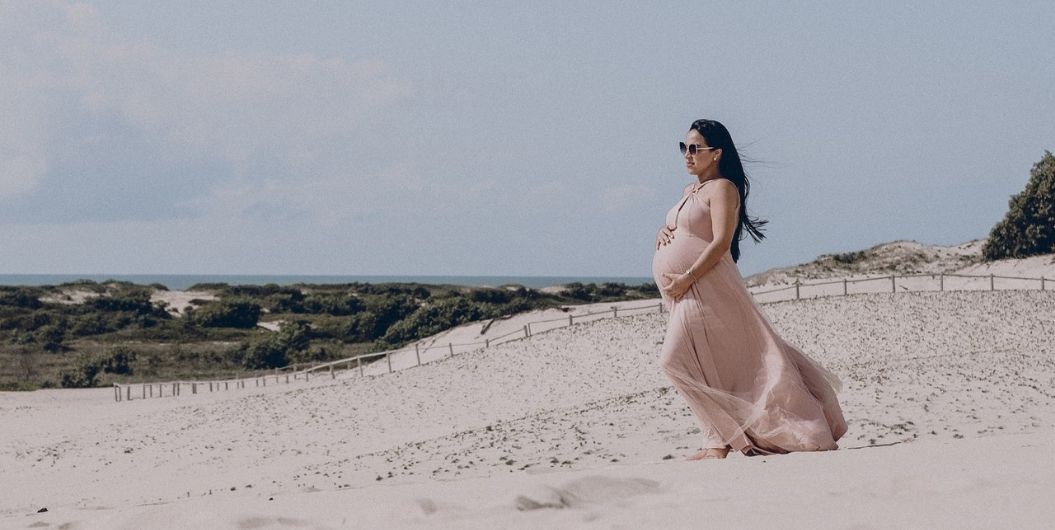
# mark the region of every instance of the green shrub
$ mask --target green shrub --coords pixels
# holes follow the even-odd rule
[[[437,301],[421,307],[401,321],[389,327],[382,339],[385,343],[395,345],[443,331],[464,323],[481,319],[484,314],[478,305],[464,298],[456,298]]]
[[[496,304],[505,304],[511,301],[514,296],[513,292],[503,289],[483,288],[473,289],[469,294],[469,299],[474,302]]]
[[[337,316],[341,316],[352,315],[362,311],[366,308],[366,304],[360,299],[354,295],[350,294],[312,294],[305,297],[300,305],[303,312],[313,314],[327,314]]]
[[[605,282],[597,289],[597,293],[602,296],[611,297],[623,296],[625,294],[626,288],[625,284],[617,283]]]
[[[99,359],[97,363],[102,372],[125,375],[131,375],[133,371],[132,365],[135,361],[137,356],[136,352],[126,347],[118,346],[110,350],[109,352]]]
[[[330,360],[332,356],[329,350],[323,346],[316,346],[314,345],[309,348],[288,352],[287,356],[290,362],[299,363],[310,363]]]
[[[278,313],[301,313],[305,312],[304,305],[305,295],[298,289],[291,289],[284,291],[268,295],[266,299],[270,311]]]
[[[84,354],[77,360],[75,371],[61,373],[60,385],[64,388],[83,388],[95,386],[97,377],[101,369],[101,367],[98,359],[92,356]]]
[[[983,258],[988,261],[1007,258],[1019,258],[1055,252],[1055,158],[1050,151],[1045,151],[1045,155],[1032,168],[1029,179],[1024,190],[1009,200],[1009,209],[1004,219],[994,226],[982,250]]]
[[[368,316],[359,322],[362,326],[360,330],[366,332],[366,340],[375,340],[383,337],[390,327],[410,315],[418,309],[418,304],[409,296],[401,294],[373,301],[367,305],[367,310],[375,316],[371,320]]]
[[[52,352],[57,352],[63,349],[62,343],[65,338],[65,327],[63,322],[58,324],[51,324],[38,328],[34,334],[36,342],[40,343],[45,351]]]
[[[592,299],[591,290],[585,285],[580,282],[573,282],[564,285],[564,290],[562,294],[570,298],[582,301],[591,301]]]
[[[155,308],[148,298],[104,297],[91,298],[90,303],[92,307],[102,311],[111,311],[115,312],[119,311],[140,314],[151,314],[155,312]]]
[[[364,311],[348,319],[347,324],[343,329],[343,332],[339,338],[347,342],[367,342],[375,340],[381,336],[388,329],[380,327],[377,314],[372,311]]]
[[[74,337],[83,337],[105,333],[116,330],[121,328],[112,325],[110,320],[97,313],[90,313],[92,314],[79,315],[71,318],[67,329],[68,333]]]
[[[847,265],[853,264],[865,258],[867,254],[863,251],[853,251],[855,252],[841,253],[831,255],[833,261]]]
[[[210,303],[185,313],[185,317],[202,327],[252,328],[256,326],[261,314],[261,306],[252,301],[241,299],[234,299]]]
[[[303,352],[309,348],[311,331],[309,325],[302,321],[294,321],[283,324],[280,330],[266,340],[252,345],[244,345],[241,360],[244,367],[251,369],[261,369],[282,367],[288,365],[291,358],[297,357],[298,352]]]
[[[288,360],[285,350],[271,341],[266,341],[250,345],[246,343],[241,359],[244,367],[250,369],[262,369],[282,367],[288,365]]]
[[[36,289],[23,287],[5,288],[0,292],[0,305],[5,305],[30,309],[36,309],[42,307],[43,304],[39,301],[40,291]]]
[[[24,332],[32,332],[38,329],[53,323],[52,314],[48,312],[40,311],[35,311],[8,318],[0,322],[0,329],[7,329],[16,330]]]

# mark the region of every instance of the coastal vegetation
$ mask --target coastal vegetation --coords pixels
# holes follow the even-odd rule
[[[1022,258],[1042,254],[1055,253],[1055,157],[1047,150],[1044,156],[1031,168],[1030,177],[1023,191],[1011,197],[1007,214],[992,230],[982,250],[983,258],[987,261],[1009,258]]]
[[[571,283],[558,290],[540,290],[514,285],[486,288],[411,283],[258,285],[197,284],[187,291],[208,294],[179,307],[168,307],[167,287],[117,281],[95,282],[86,280],[53,286],[0,286],[0,390],[27,390],[50,387],[89,387],[112,383],[240,376],[295,364],[336,359],[400,346],[468,322],[502,317],[523,311],[585,303],[653,298],[659,295],[653,283],[631,286],[619,283]]]

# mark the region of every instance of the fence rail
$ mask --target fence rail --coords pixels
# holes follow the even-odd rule
[[[851,286],[868,282],[889,282],[889,292],[895,293],[899,292],[985,290],[1049,290],[1048,282],[1053,280],[1045,277],[1027,277],[990,274],[986,275],[975,275],[951,273],[884,275],[864,278],[845,278],[837,280],[805,283],[797,280],[788,286],[751,292],[760,303],[766,303],[822,297],[880,292],[875,289],[852,291]],[[786,297],[767,296],[783,292],[789,293]],[[1007,284],[1008,281],[1025,283]],[[834,285],[842,288],[830,289]],[[1001,280],[1002,285],[998,284],[997,280]]]
[[[477,350],[528,338],[536,334],[572,326],[577,322],[593,321],[608,315],[612,317],[646,311],[664,312],[663,302],[628,307],[611,306],[608,310],[570,313],[566,316],[532,321],[519,328],[498,336],[474,342],[421,345],[417,342],[410,347],[364,354],[333,361],[306,364],[295,364],[255,376],[214,380],[176,381],[153,383],[113,384],[115,401],[181,396],[185,391],[190,393],[227,391],[252,387],[265,387],[269,384],[287,383],[327,376],[335,380],[338,371],[354,370],[364,377],[366,361],[384,357],[388,373],[393,372],[392,358],[398,354],[415,354],[415,362],[410,367],[423,365],[421,355],[432,350],[446,350],[448,356]],[[1053,280],[1042,276],[1038,278],[996,275],[972,275],[949,273],[929,274],[886,275],[880,276],[804,283],[797,279],[786,287],[750,292],[760,304],[825,297],[884,292],[873,290],[852,292],[849,286],[869,282],[889,282],[891,293],[935,291],[995,290],[1023,290],[1022,286],[998,286],[997,280],[1010,280],[1029,283],[1023,289],[1048,291],[1047,282]],[[913,279],[937,282],[935,287],[927,288],[927,282],[904,282]],[[958,286],[946,279],[968,279]],[[789,294],[785,298],[767,296],[784,292]],[[974,286],[978,280],[987,280],[980,289]],[[818,289],[834,285],[842,286],[835,289]],[[804,291],[814,290],[812,294]]]

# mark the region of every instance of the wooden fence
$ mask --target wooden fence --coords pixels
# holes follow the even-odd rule
[[[663,312],[663,303],[651,303],[646,305],[627,307],[612,306],[608,310],[571,313],[565,316],[528,322],[522,327],[501,335],[474,342],[435,344],[423,347],[420,342],[400,349],[364,354],[334,361],[293,365],[277,369],[271,372],[250,377],[216,380],[180,381],[160,383],[149,383],[113,384],[115,401],[181,396],[185,393],[214,392],[302,381],[327,376],[335,380],[338,371],[357,370],[360,376],[365,375],[365,367],[383,357],[389,373],[393,371],[392,358],[398,354],[414,354],[415,362],[412,366],[424,364],[421,359],[422,355],[434,350],[447,351],[445,357],[519,340],[556,329],[608,317],[653,311]]]
[[[947,273],[930,274],[886,275],[849,279],[845,278],[833,281],[803,282],[797,280],[788,286],[773,289],[752,291],[753,296],[761,303],[769,303],[790,300],[797,300],[821,297],[882,292],[887,291],[893,293],[900,292],[986,290],[1048,290],[1047,282],[1052,280],[1042,277],[1038,278],[996,275],[974,275]],[[873,285],[863,289],[857,287],[867,282]],[[888,289],[881,284],[889,285]]]
[[[383,356],[389,374],[393,371],[393,355],[414,353],[414,363],[407,367],[424,365],[420,356],[432,350],[447,350],[442,358],[528,338],[537,334],[609,317],[653,311],[663,312],[664,308],[662,302],[630,307],[613,306],[608,310],[567,314],[562,317],[532,321],[522,327],[496,337],[489,337],[479,342],[434,344],[424,347],[419,343],[399,349],[360,355],[334,361],[304,365],[296,364],[254,376],[219,380],[182,381],[158,383],[113,384],[115,401],[180,396],[184,393],[215,392],[288,383],[322,377],[336,378],[339,371],[354,371],[364,377],[366,364],[379,362]],[[937,274],[891,275],[804,283],[798,280],[787,286],[774,289],[751,291],[759,304],[824,297],[884,292],[886,288],[876,289],[876,283],[888,283],[890,293],[934,291],[995,290],[1047,290],[1050,279],[992,275]],[[865,291],[857,286],[866,282],[874,284]]]

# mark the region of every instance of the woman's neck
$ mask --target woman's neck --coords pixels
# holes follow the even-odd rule
[[[699,183],[703,183],[720,177],[719,171],[710,171],[703,174],[697,175],[697,179]]]

